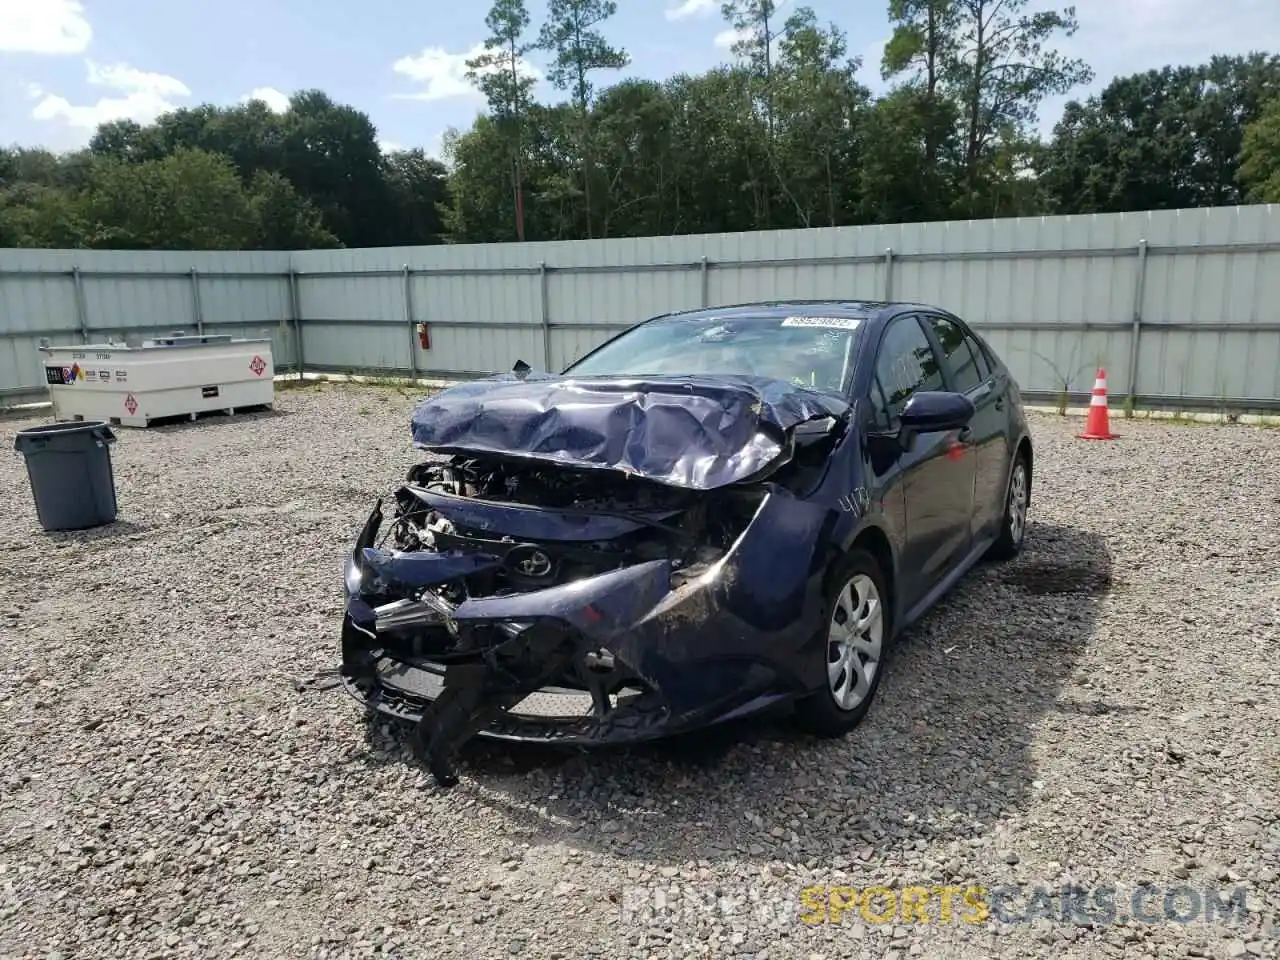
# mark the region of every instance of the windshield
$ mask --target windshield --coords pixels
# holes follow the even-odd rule
[[[851,370],[863,321],[852,317],[781,316],[775,315],[748,316],[736,315],[728,318],[705,317],[666,317],[647,322],[625,333],[567,369],[566,374],[577,376],[616,376],[639,377],[686,375],[745,375],[765,377],[825,391],[842,392]]]

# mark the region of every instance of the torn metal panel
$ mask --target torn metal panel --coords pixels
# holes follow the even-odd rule
[[[416,485],[405,487],[407,493],[428,508],[446,517],[455,525],[481,531],[499,532],[503,535],[521,539],[549,539],[590,541],[611,539],[635,532],[654,522],[661,522],[673,516],[676,511],[668,509],[639,512],[636,516],[626,516],[585,510],[561,509],[533,504],[510,504],[467,497]]]
[[[1008,510],[997,495],[1012,486],[1009,452],[1031,466],[1026,425],[1008,371],[975,339],[969,352],[988,356],[1007,415],[978,423],[975,405],[958,394],[938,408],[922,390],[912,394],[896,428],[884,422],[885,387],[876,377],[876,351],[891,323],[919,327],[922,310],[948,329],[964,323],[926,306],[814,301],[723,307],[656,318],[601,345],[560,376],[534,373],[523,363],[510,375],[456,386],[422,403],[411,417],[414,444],[447,456],[416,465],[397,492],[384,536],[379,503],[346,560],[347,603],[342,626],[343,685],[371,711],[416,724],[419,749],[441,784],[457,781],[452,758],[470,736],[588,746],[637,742],[720,723],[781,701],[795,702],[812,731],[831,736],[852,728],[870,705],[831,698],[849,678],[850,623],[876,633],[864,644],[873,655],[1004,534]],[[947,453],[981,430],[989,475],[978,481],[974,458]],[[946,386],[959,381],[938,345],[941,333],[926,346]],[[855,615],[848,598],[862,580],[884,589],[867,593]],[[905,345],[907,362],[929,362],[918,343]]]
[[[510,374],[454,386],[424,401],[412,415],[414,445],[433,452],[523,458],[582,469],[608,469],[678,487],[707,490],[761,478],[786,463],[793,451],[788,432],[805,421],[845,416],[849,404],[835,396],[781,381],[755,377],[602,378],[588,379],[529,374],[522,379]]]
[[[607,528],[618,536],[601,541],[524,540],[458,526],[446,532],[426,503],[448,506],[459,498],[420,498],[423,487],[397,493],[396,536],[428,538],[418,550],[356,549],[349,559],[347,616],[344,625],[344,678],[350,691],[375,709],[417,723],[420,747],[438,780],[450,783],[455,750],[472,735],[579,743],[622,742],[662,735],[680,727],[734,715],[748,705],[784,697],[801,683],[795,671],[803,641],[817,629],[814,576],[821,562],[812,552],[830,511],[801,501],[779,487],[724,495],[736,505],[732,527],[716,534],[684,514],[669,530],[633,523]],[[540,582],[528,577],[502,580],[531,549],[555,557],[560,549],[596,555],[610,569],[579,567],[583,572]],[[472,512],[500,516],[519,529],[521,511],[554,517],[537,506],[472,501]],[[591,704],[589,711],[564,709],[574,696]],[[547,700],[557,701],[562,715],[547,714]],[[448,584],[437,578],[446,571],[456,576]],[[454,468],[436,467],[434,477]],[[710,508],[698,502],[698,517]]]
[[[475,553],[398,552],[365,547],[360,554],[361,567],[368,579],[368,586],[373,592],[408,591],[442,583],[497,567],[502,562],[497,556]]]

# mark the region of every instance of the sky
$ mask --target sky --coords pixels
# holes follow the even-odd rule
[[[291,92],[316,87],[370,115],[386,148],[421,147],[438,156],[442,134],[450,127],[466,128],[484,104],[464,76],[464,62],[484,39],[487,0],[415,0],[220,0],[216,3],[181,0],[0,0],[0,143],[71,149],[84,145],[99,122],[126,117],[145,123],[167,110],[207,102],[232,104],[253,96],[280,110]],[[1057,44],[1062,53],[1083,58],[1098,74],[1094,83],[1071,94],[1080,98],[1116,76],[1173,64],[1201,63],[1215,53],[1280,52],[1280,0],[1075,0],[1080,31]],[[618,12],[606,25],[607,37],[630,54],[631,66],[611,76],[661,78],[677,73],[703,71],[731,58],[719,0],[617,0]],[[885,0],[810,0],[821,22],[834,22],[846,32],[851,54],[863,60],[861,79],[877,93],[884,89],[878,62],[889,31]],[[1048,132],[1067,98],[1056,98],[1041,109],[1041,129]],[[540,78],[537,94],[548,101],[557,97],[542,78],[540,58],[532,55],[527,68]],[[543,18],[546,0],[528,0],[534,32]],[[781,17],[799,0],[779,3]],[[596,83],[608,83],[610,74],[602,71]],[[1051,5],[1033,0],[1033,9]]]

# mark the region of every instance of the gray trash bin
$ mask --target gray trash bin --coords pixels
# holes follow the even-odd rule
[[[117,504],[109,445],[117,440],[107,422],[86,421],[57,423],[18,431],[14,448],[24,456],[39,520],[45,531],[86,529],[112,523],[117,517]]]

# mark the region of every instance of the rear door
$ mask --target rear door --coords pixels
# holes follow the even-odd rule
[[[900,568],[907,609],[921,599],[970,548],[975,458],[964,450],[955,430],[917,434],[909,448],[898,453],[895,468],[901,471],[905,511],[905,536]],[[941,360],[918,314],[901,314],[888,323],[878,350],[871,393],[873,407],[879,408],[878,416],[890,432],[900,428],[898,419],[908,399],[917,392],[946,389]]]
[[[962,437],[974,462],[974,482],[971,530],[975,542],[996,533],[1003,516],[1009,444],[1007,405],[1008,376],[996,372],[982,348],[967,327],[954,316],[931,312],[924,316],[936,346],[943,358],[944,372],[950,390],[965,394],[975,405],[976,415]]]

